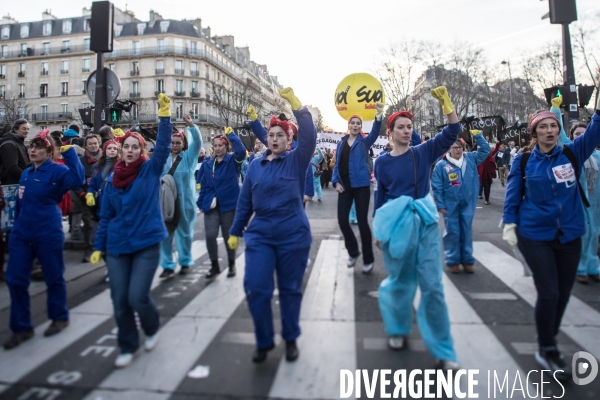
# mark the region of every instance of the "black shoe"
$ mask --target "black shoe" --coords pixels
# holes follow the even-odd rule
[[[31,339],[34,335],[34,330],[27,330],[16,333],[13,333],[9,339],[5,341],[3,345],[4,349],[8,350],[16,347],[25,341]]]
[[[69,320],[54,320],[48,329],[44,332],[44,336],[47,337],[55,335],[59,333],[69,325]]]
[[[570,366],[565,362],[562,355],[558,350],[554,349],[555,350],[544,351],[540,351],[536,352],[535,356],[536,360],[545,370],[549,370],[558,380],[566,380],[570,378],[572,374]]]
[[[189,273],[190,267],[188,266],[181,266],[181,268],[179,272],[180,275],[185,275]]]
[[[296,340],[292,341],[286,342],[286,360],[292,362],[290,361],[294,361],[298,358],[299,354],[299,351],[296,344]]]
[[[229,270],[227,276],[228,278],[237,276],[236,275],[236,269],[235,264],[229,266]]]
[[[212,263],[211,269],[209,271],[206,276],[206,279],[213,279],[220,274],[220,267],[218,261],[214,260],[216,261],[211,261]]]
[[[90,263],[91,251],[86,250],[84,253],[83,257],[81,262],[84,263]]]
[[[254,352],[253,354],[252,361],[255,363],[261,363],[265,361],[267,357],[268,352],[275,348],[274,344],[271,344],[268,348],[262,349],[257,348]]]
[[[168,269],[163,269],[163,271],[160,275],[159,278],[161,279],[165,279],[172,278],[174,275],[174,270]]]

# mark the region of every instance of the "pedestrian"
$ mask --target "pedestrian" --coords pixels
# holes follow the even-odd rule
[[[104,146],[105,143],[109,141],[113,141],[115,140],[115,136],[112,128],[111,127],[106,125],[106,126],[101,127],[98,131],[97,135],[99,136],[101,141],[100,146]]]
[[[413,324],[413,301],[418,283],[421,295],[416,317],[419,330],[427,348],[437,361],[437,369],[458,369],[451,333],[447,307],[444,297],[442,279],[443,274],[441,246],[436,205],[430,193],[430,166],[455,143],[462,128],[445,87],[441,86],[430,91],[439,102],[448,122],[447,126],[432,139],[415,146],[410,146],[413,127],[413,115],[406,111],[395,112],[387,120],[387,130],[394,146],[390,153],[380,155],[375,164],[375,177],[378,185],[375,197],[375,215],[373,225],[376,244],[382,251],[388,277],[381,282],[378,291],[378,300],[390,348],[396,350],[403,349]]]
[[[496,177],[496,172],[497,166],[495,160],[501,144],[501,142],[497,141],[495,148],[491,151],[486,159],[477,167],[478,171],[480,184],[479,189],[479,197],[480,199],[483,193],[485,197],[485,205],[490,205],[490,192],[493,181]]]
[[[470,130],[477,147],[476,151],[464,153],[462,141],[458,140],[450,147],[450,152],[441,159],[435,166],[432,178],[432,189],[437,209],[443,214],[445,229],[443,235],[445,262],[451,273],[456,274],[460,273],[460,263],[466,273],[473,273],[475,260],[473,254],[472,223],[477,203],[477,197],[479,186],[479,179],[477,166],[487,159],[490,152],[489,145],[479,130]]]
[[[320,148],[316,148],[314,155],[311,161],[312,169],[311,169],[313,176],[313,181],[312,183],[314,187],[314,191],[317,197],[318,204],[322,202],[322,196],[321,177],[323,173],[320,167],[320,163],[324,158],[322,150]]]
[[[360,255],[357,239],[349,223],[350,211],[354,200],[356,207],[356,211],[363,255],[363,273],[367,274],[372,271],[374,263],[374,256],[372,246],[372,236],[368,220],[369,204],[371,195],[370,184],[372,168],[372,162],[368,152],[379,136],[383,114],[383,103],[376,103],[377,111],[370,134],[366,137],[361,136],[362,118],[355,114],[348,119],[348,132],[337,145],[335,164],[332,177],[332,183],[338,194],[337,215],[338,223],[344,237],[345,245],[349,256],[347,265],[350,269],[354,267]]]
[[[501,186],[505,187],[506,178],[508,174],[508,161],[511,154],[506,154],[506,146],[503,144],[501,144],[497,153],[496,154],[495,160],[498,172],[499,177],[501,182]]]
[[[198,158],[202,147],[202,139],[199,129],[194,123],[190,115],[186,114],[183,118],[187,126],[185,132],[179,131],[172,134],[171,153],[164,167],[163,175],[171,174],[176,184],[179,219],[169,227],[169,237],[161,242],[160,265],[164,268],[159,278],[166,279],[173,276],[176,264],[173,260],[173,239],[175,239],[178,262],[181,267],[180,274],[185,275],[193,264],[192,247],[196,217],[196,197],[194,175]]]
[[[597,190],[598,176],[598,172],[600,164],[600,151],[594,150],[589,158],[584,162],[583,167],[579,175],[579,182],[589,203],[589,207],[584,207],[584,215],[586,231],[581,239],[582,243],[582,248],[581,257],[578,266],[576,279],[578,283],[587,284],[591,281],[596,282],[600,282],[600,261],[598,257],[598,236],[600,233],[600,190]],[[562,102],[562,95],[553,99],[551,110],[559,121],[561,126],[559,139],[559,143],[563,145],[570,144],[584,133],[588,125],[584,123],[580,122],[573,124],[570,129],[570,137],[567,136],[562,125],[561,111],[560,106]]]
[[[237,250],[239,239],[243,233],[246,245],[245,252],[246,266],[244,286],[249,307],[254,322],[257,347],[253,355],[253,363],[265,362],[268,353],[275,345],[271,304],[274,288],[274,273],[276,272],[282,323],[281,335],[286,342],[286,360],[295,361],[299,355],[296,340],[300,333],[299,320],[302,295],[302,285],[312,239],[308,219],[303,207],[303,198],[306,176],[316,145],[316,131],[310,112],[300,102],[290,87],[279,92],[281,96],[289,102],[299,126],[297,148],[292,151],[286,151],[292,140],[293,132],[289,122],[275,117],[271,119],[268,131],[268,151],[251,163],[238,200],[234,223],[230,231],[228,246]]]
[[[549,370],[556,378],[568,380],[571,376],[570,363],[566,363],[557,347],[556,339],[575,279],[582,249],[582,237],[586,231],[582,196],[583,190],[577,180],[580,169],[592,154],[596,146],[600,145],[600,98],[590,124],[582,135],[571,144],[557,146],[560,129],[560,123],[556,115],[549,111],[541,111],[531,116],[528,127],[533,139],[533,151],[515,157],[508,179],[503,218],[504,228],[503,238],[512,246],[518,246],[533,274],[534,283],[538,294],[535,309],[535,317],[539,350],[534,357],[544,370]]]
[[[332,170],[329,166],[331,161],[331,152],[329,148],[326,148],[323,154],[323,159],[320,164],[321,169],[322,173],[321,178],[321,187],[324,189],[329,188],[329,183],[331,182]]]
[[[516,155],[518,150],[515,146],[515,145],[514,141],[509,141],[508,145],[510,145],[505,150],[505,160],[508,164],[507,163],[509,173],[515,156]]]
[[[225,243],[229,238],[229,232],[234,220],[238,198],[240,191],[238,176],[241,167],[246,155],[246,150],[243,144],[231,127],[227,127],[224,135],[219,135],[213,138],[212,143],[214,150],[213,157],[206,159],[202,165],[199,173],[201,189],[196,203],[199,209],[204,213],[205,238],[211,264],[211,268],[205,277],[213,280],[221,271],[219,263],[217,237],[220,229]],[[234,277],[236,273],[235,265],[236,251],[226,246],[228,261],[228,277]]]
[[[29,145],[28,154],[32,164],[23,173],[20,180],[15,219],[9,242],[10,255],[6,273],[6,281],[10,291],[11,301],[10,322],[11,336],[4,344],[5,349],[12,349],[35,335],[30,315],[30,299],[28,290],[33,262],[36,257],[40,262],[47,288],[47,314],[52,323],[44,332],[44,336],[51,336],[60,332],[68,326],[69,322],[63,253],[64,237],[61,212],[58,206],[67,191],[84,183],[84,171],[75,151],[71,146],[60,147],[67,166],[61,165],[52,161],[53,150],[54,146],[48,138],[48,131],[45,130],[36,135]]]
[[[101,198],[100,220],[94,244],[94,252],[91,258],[92,263],[97,264],[105,253],[115,318],[118,329],[117,339],[121,354],[115,359],[115,366],[121,368],[130,364],[139,346],[139,342],[136,313],[145,336],[144,348],[147,352],[153,350],[158,340],[158,331],[160,324],[158,311],[150,295],[151,284],[159,262],[159,243],[169,236],[162,215],[159,199],[160,179],[165,164],[171,151],[171,137],[173,130],[170,115],[170,99],[161,92],[158,97],[159,105],[158,115],[159,119],[157,140],[153,155],[149,160],[146,155],[146,143],[140,134],[129,132],[123,137],[122,148],[122,157],[115,165],[113,173],[107,178]]]
[[[71,128],[68,129],[63,132],[63,145],[81,145],[80,140],[79,131]]]

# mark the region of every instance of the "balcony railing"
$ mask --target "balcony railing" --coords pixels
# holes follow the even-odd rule
[[[49,71],[47,70],[42,70],[40,73],[41,77],[42,76],[48,75]]]
[[[139,68],[138,70],[134,70],[130,71],[130,76],[139,76]]]
[[[31,115],[31,122],[38,122],[61,121],[65,121],[72,120],[72,112],[60,112],[56,113],[37,113]]]
[[[184,97],[186,92],[184,91],[175,91],[174,93],[174,97]]]
[[[48,93],[46,92],[40,92],[40,97],[48,97]]]
[[[130,98],[140,98],[141,96],[140,92],[130,92],[129,97]]]
[[[21,98],[25,98],[25,93],[19,93],[18,97]]]
[[[18,73],[18,77],[20,78],[24,78],[25,76],[25,71],[19,71]]]
[[[88,67],[83,67],[82,69],[82,73],[90,72],[90,68]]]
[[[164,74],[164,68],[162,69],[155,69],[155,74],[159,75],[160,74]]]
[[[164,93],[164,90],[161,90],[153,92],[155,93],[155,96],[157,96],[161,93]]]
[[[66,70],[61,70],[61,74],[68,74],[68,69]]]
[[[158,118],[158,114],[140,114],[136,116],[127,115],[123,115],[119,123],[120,124],[153,123],[157,122]],[[192,120],[197,123],[204,123],[213,124],[219,126],[224,126],[225,122],[222,118],[210,115],[202,114],[197,114],[192,116]],[[183,121],[183,115],[176,115],[171,116],[172,121]]]
[[[83,89],[82,90],[82,94],[86,94],[87,93],[85,88]]]
[[[193,91],[190,94],[190,96],[195,98],[200,97],[200,93]]]
[[[199,71],[197,70],[191,70],[190,73],[191,76],[199,76]]]
[[[69,48],[61,48],[60,53],[70,53],[71,51],[71,49]]]
[[[4,74],[0,74],[0,79],[5,79],[5,75]]]
[[[62,93],[61,91],[61,96],[68,96],[68,92],[63,91]]]
[[[184,69],[175,69],[175,74],[182,75],[184,75],[185,71]]]

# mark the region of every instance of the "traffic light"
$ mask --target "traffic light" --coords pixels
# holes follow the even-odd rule
[[[579,106],[582,108],[586,107],[589,103],[593,94],[595,89],[596,89],[595,86],[581,85],[578,88]]]
[[[554,86],[550,88],[545,88],[544,91],[546,99],[548,105],[551,106],[551,100],[559,95],[558,91],[559,92],[564,95],[563,96],[563,102],[561,106],[561,108],[566,108],[565,94],[567,93],[567,87],[565,86]]]
[[[94,116],[94,111],[93,107],[91,108],[78,109],[83,124],[89,126],[93,126]]]
[[[120,122],[122,111],[121,109],[110,107],[111,108],[107,108],[103,109],[103,115],[102,121],[108,124],[115,124]]]

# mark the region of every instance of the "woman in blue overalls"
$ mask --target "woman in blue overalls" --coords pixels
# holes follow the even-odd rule
[[[444,86],[431,90],[432,95],[438,100],[449,123],[435,138],[410,148],[412,132],[412,114],[405,111],[394,113],[388,119],[388,132],[394,143],[392,152],[378,156],[374,171],[377,187],[375,194],[375,213],[373,228],[377,246],[382,249],[388,277],[381,282],[379,289],[379,304],[390,348],[397,350],[405,346],[405,338],[411,331],[413,320],[413,302],[418,283],[421,294],[417,315],[419,330],[427,348],[436,359],[440,369],[458,369],[451,333],[449,317],[443,291],[442,278],[443,273],[438,215],[430,190],[430,167],[457,139],[461,126]]]
[[[120,354],[115,361],[115,366],[121,368],[130,364],[139,346],[139,340],[136,313],[145,336],[144,349],[151,352],[157,342],[160,323],[158,310],[150,297],[151,284],[159,262],[159,244],[168,236],[160,206],[159,196],[160,180],[164,166],[171,151],[171,141],[173,129],[170,116],[170,99],[162,93],[158,97],[160,107],[158,112],[159,122],[157,139],[152,158],[146,158],[146,142],[139,133],[129,132],[123,137],[122,157],[115,166],[113,174],[107,179],[101,200],[100,220],[94,243],[94,250],[90,261],[96,265],[105,252],[115,318],[118,329],[117,341],[120,348]]]
[[[246,246],[246,269],[244,285],[250,310],[254,321],[257,347],[252,359],[256,364],[265,361],[268,352],[275,347],[271,301],[274,289],[274,270],[277,275],[282,324],[282,336],[286,343],[286,359],[291,362],[299,356],[296,339],[300,334],[299,319],[302,294],[302,284],[312,239],[308,219],[303,208],[303,197],[306,181],[306,173],[316,146],[316,130],[310,113],[307,108],[302,106],[290,87],[279,92],[290,103],[299,126],[298,144],[295,150],[286,151],[292,139],[292,130],[288,121],[283,121],[275,117],[271,119],[268,131],[268,151],[251,163],[239,197],[234,223],[231,229],[228,244],[231,248],[238,248],[238,238],[244,234]],[[248,222],[254,213],[254,218],[247,228]]]
[[[11,349],[33,336],[34,332],[30,316],[30,302],[28,289],[33,261],[36,257],[40,262],[47,288],[47,317],[53,321],[49,328],[44,332],[44,336],[50,336],[58,333],[68,325],[69,315],[66,302],[67,298],[64,270],[63,250],[64,240],[61,211],[58,206],[67,191],[80,186],[85,182],[84,170],[74,149],[69,145],[60,147],[66,166],[52,162],[53,146],[45,131],[36,136],[29,145],[28,154],[32,165],[25,170],[20,178],[15,220],[9,241],[10,254],[6,274],[6,280],[10,291],[11,301],[10,328],[13,334],[4,344],[4,349]]]

